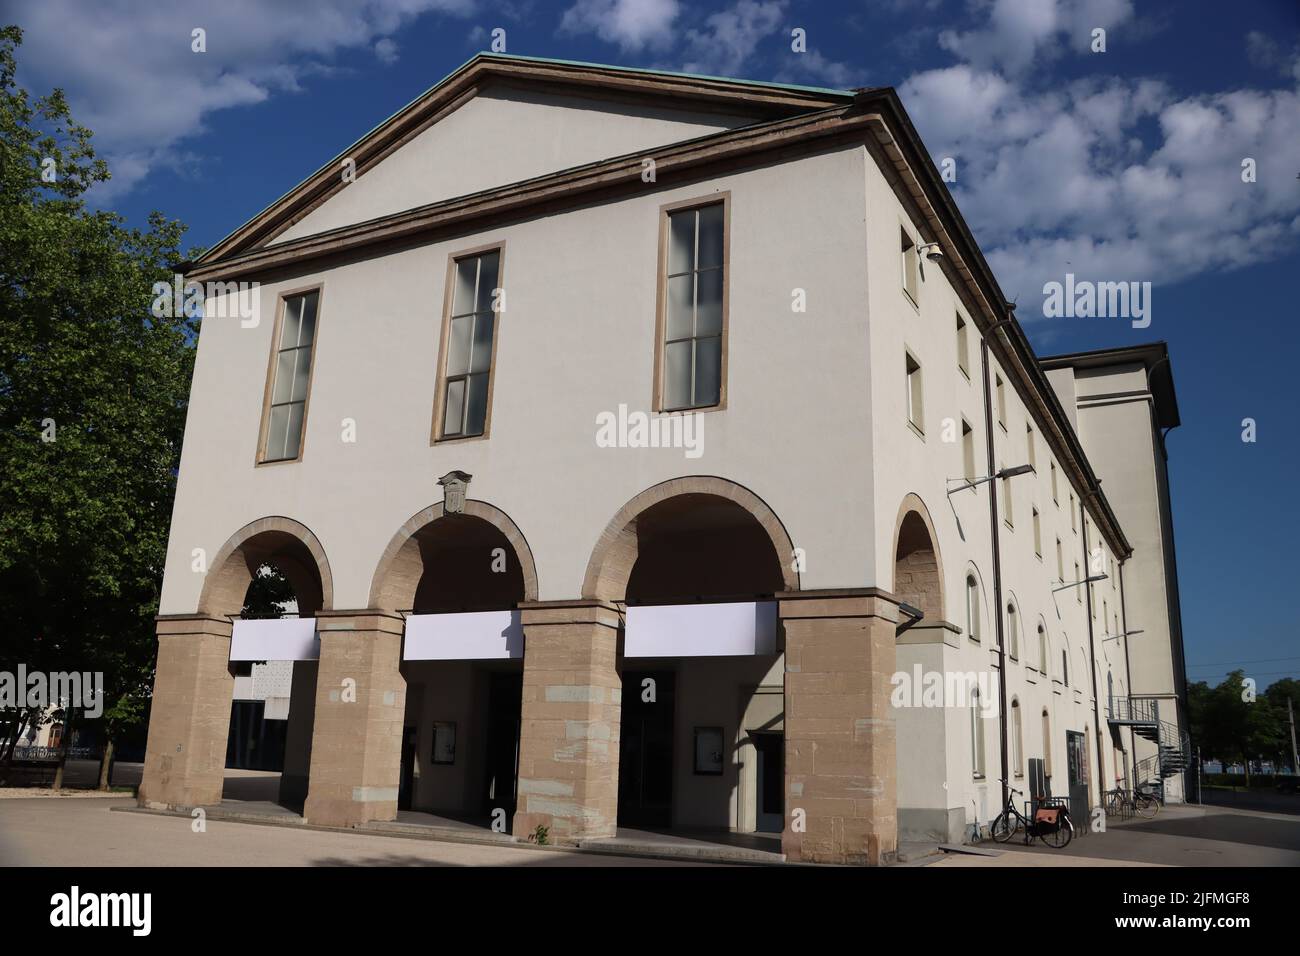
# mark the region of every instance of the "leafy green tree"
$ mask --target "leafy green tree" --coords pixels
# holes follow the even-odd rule
[[[86,190],[111,178],[106,163],[94,155],[91,131],[73,120],[62,90],[34,99],[14,81],[22,30],[11,25],[0,30],[0,503],[0,668],[12,671],[20,661],[31,671],[104,671],[106,727],[112,735],[143,719],[155,650],[153,619],[157,605],[193,360],[194,321],[184,316],[158,317],[150,314],[154,283],[172,280],[170,264],[181,260],[182,225],[153,212],[145,229],[129,228],[120,215],[87,207]]]

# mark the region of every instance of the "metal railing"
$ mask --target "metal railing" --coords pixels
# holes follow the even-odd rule
[[[1156,700],[1145,698],[1119,697],[1108,698],[1107,714],[1109,719],[1120,721],[1150,723],[1158,722]]]

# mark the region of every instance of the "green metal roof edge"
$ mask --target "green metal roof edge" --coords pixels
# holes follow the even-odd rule
[[[672,77],[709,80],[751,86],[839,96],[851,99],[855,96],[854,91],[830,88],[757,80],[639,67],[632,67],[592,62],[502,53],[481,52],[465,64],[480,58],[495,58],[597,68]]]
[[[209,250],[219,247],[247,225],[250,221],[259,217],[279,204],[303,184],[338,162],[381,128],[435,90],[449,82],[475,62],[482,59],[497,59],[546,63],[558,65],[581,66],[673,77],[713,80],[736,84],[822,94],[851,98],[855,95],[852,91],[714,76],[571,60],[489,52],[479,52],[368,130],[313,172],[296,183],[286,191],[210,246]],[[206,251],[195,263],[202,261],[208,257]]]

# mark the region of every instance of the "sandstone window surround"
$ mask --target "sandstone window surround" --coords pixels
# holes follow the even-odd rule
[[[283,293],[279,300],[273,333],[258,444],[257,464],[300,461],[302,457],[322,293],[320,285]]]
[[[730,193],[725,192],[662,206],[660,220],[655,369],[653,407],[662,412],[725,408],[729,298],[729,245]]]
[[[499,318],[505,311],[504,284],[504,241],[450,254],[447,266],[432,437],[433,442],[468,439],[484,439],[489,436],[497,343],[499,339]]]

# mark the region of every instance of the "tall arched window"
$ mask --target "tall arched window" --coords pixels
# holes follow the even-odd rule
[[[1064,686],[1068,688],[1069,684],[1068,651],[1068,646],[1062,649],[1062,678]]]
[[[1114,681],[1113,672],[1107,672],[1107,691],[1108,695],[1107,702],[1107,712],[1109,716],[1114,716]]]
[[[973,574],[968,574],[966,580],[966,597],[967,633],[971,638],[979,642],[980,638],[979,620],[980,616],[978,582]]]
[[[977,779],[983,779],[985,775],[985,746],[981,708],[981,698],[978,686],[972,690],[971,703],[971,737],[973,776]]]
[[[1047,635],[1044,625],[1040,623],[1037,628],[1038,644],[1038,654],[1039,668],[1044,675],[1048,674],[1049,662],[1049,657]]]
[[[1019,654],[1018,627],[1018,617],[1014,603],[1008,602],[1006,609],[1008,654],[1014,660],[1018,660]]]
[[[1018,699],[1013,699],[1011,706],[1012,710],[1012,755],[1013,773],[1015,777],[1024,777],[1022,711]]]

